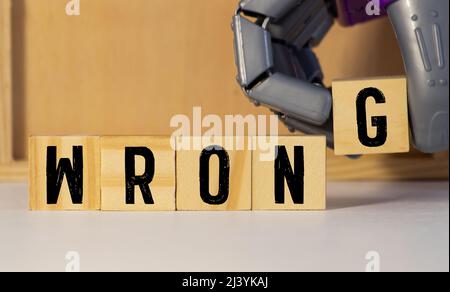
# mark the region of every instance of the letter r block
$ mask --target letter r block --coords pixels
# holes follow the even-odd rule
[[[325,137],[313,136],[293,136],[289,137],[259,137],[255,138],[254,149],[252,156],[252,182],[253,210],[324,210],[326,207],[326,141]]]
[[[170,137],[137,137],[113,136],[101,138],[101,190],[102,194],[101,209],[105,211],[175,211],[175,150],[171,145]]]
[[[31,210],[99,210],[100,206],[100,150],[99,137],[30,137],[29,142],[29,202]]]
[[[389,78],[335,81],[332,85],[333,93],[333,104],[335,155],[344,155],[375,154],[390,153],[401,153],[408,152],[410,148],[409,139],[408,111],[407,100],[407,80],[402,77],[393,77]]]

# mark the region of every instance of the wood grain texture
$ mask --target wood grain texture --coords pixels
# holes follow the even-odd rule
[[[109,211],[166,211],[175,210],[175,184],[176,180],[175,161],[175,150],[171,148],[170,137],[101,137],[101,209]],[[125,163],[125,147],[144,147],[149,149],[153,154],[155,165],[153,178],[149,186],[154,204],[145,204],[141,191],[137,185],[135,188],[135,204],[126,204],[126,186]],[[135,160],[136,165],[135,174],[139,176],[145,173],[145,162],[143,157],[137,156]]]
[[[12,129],[12,104],[11,81],[11,10],[11,4],[10,0],[2,0],[0,3],[0,165],[9,165],[12,161],[12,146],[13,142]]]
[[[30,153],[29,166],[29,201],[31,210],[100,210],[100,137],[43,137],[31,137],[29,141],[29,149]],[[73,152],[73,146],[83,146],[83,197],[82,204],[73,204],[68,185],[66,176],[64,177],[57,203],[53,205],[47,204],[47,146],[57,146],[57,165],[61,158],[69,158],[72,162]]]
[[[177,150],[177,192],[176,196],[177,210],[184,211],[232,211],[251,210],[251,184],[252,176],[251,151],[248,139],[244,138],[236,138],[214,137],[207,143],[202,143],[200,138],[192,138],[190,145],[204,145],[194,150]],[[229,171],[228,198],[225,203],[218,205],[207,204],[202,198],[200,192],[200,157],[202,150],[212,145],[220,146],[227,152],[229,159]],[[209,192],[212,196],[216,196],[219,192],[219,160],[216,156],[212,156],[209,162]],[[244,144],[243,150],[231,150],[227,145],[235,145],[235,141],[242,141]]]
[[[405,153],[410,151],[407,96],[407,82],[405,77],[385,77],[367,79],[334,81],[332,86],[333,96],[333,111],[334,127],[335,155],[342,155],[377,154],[396,153]],[[373,124],[373,117],[382,117],[386,119],[387,128],[385,130],[386,140],[382,145],[376,146],[367,146],[371,144],[364,145],[358,134],[357,101],[359,95],[362,91],[370,88],[375,89],[382,94],[378,97],[385,100],[376,101],[374,96],[367,96],[363,102],[363,107],[366,117],[361,127],[366,127],[368,140],[377,137],[377,130],[381,125],[377,126]]]
[[[261,147],[255,147],[256,150],[252,152],[252,210],[324,210],[326,207],[326,141],[325,137],[308,136],[309,137],[279,137],[275,146],[285,146],[291,165],[292,171],[295,171],[294,176],[303,176],[294,165],[295,158],[294,151],[294,146],[302,146],[304,155],[304,189],[304,204],[299,204],[295,203],[292,197],[286,179],[284,189],[284,204],[275,203],[275,155],[278,155],[274,150],[272,159],[260,159],[261,152]]]
[[[254,107],[244,96],[235,81],[236,71],[234,62],[230,24],[238,0],[171,0],[91,0],[82,2],[81,17],[68,17],[65,13],[66,0],[0,0],[0,7],[12,2],[12,40],[13,144],[13,159],[27,160],[27,140],[30,135],[170,135],[172,131],[169,125],[172,116],[179,113],[191,116],[193,106],[202,105],[203,115],[216,114],[222,117],[226,114],[270,114],[267,109]],[[323,69],[327,87],[334,79],[404,74],[401,55],[388,19],[382,19],[346,29],[336,24],[316,50]],[[364,157],[355,163],[343,157],[336,157],[329,152],[329,180],[364,179],[448,179],[448,159],[441,161],[426,155],[378,155],[374,157]],[[0,164],[0,180],[26,180],[26,162]],[[2,47],[9,41],[8,30],[0,21]],[[0,58],[1,72],[9,72],[8,59]],[[0,112],[0,129],[6,125],[1,107]],[[288,133],[284,126],[279,127],[281,136]],[[6,131],[0,130],[0,136],[8,135]],[[2,16],[10,10],[1,10]],[[0,139],[0,146],[7,140]],[[9,78],[7,73],[0,78]]]

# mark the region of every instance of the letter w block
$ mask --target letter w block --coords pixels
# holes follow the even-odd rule
[[[31,137],[29,140],[29,196],[30,209],[35,210],[100,210],[100,137]]]

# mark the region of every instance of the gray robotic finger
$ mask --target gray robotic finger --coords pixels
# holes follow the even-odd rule
[[[247,88],[261,76],[273,67],[272,47],[270,34],[261,27],[251,22],[240,15],[236,15],[233,19],[232,27],[235,34],[234,43],[236,60],[236,64],[238,68],[238,81],[243,88]]]
[[[254,100],[268,106],[272,109],[282,112],[297,119],[316,125],[322,125],[328,120],[332,105],[332,100],[330,92],[326,89],[322,87],[278,73],[274,73],[265,80],[246,93]]]
[[[408,94],[411,126],[413,139],[416,148],[425,153],[432,153],[449,149],[449,73],[448,69],[449,55],[449,0],[405,0],[395,2],[388,7],[388,13],[395,30],[402,51],[408,78]]]
[[[298,3],[286,17],[271,22],[268,26],[268,30],[274,39],[281,40],[300,49],[307,45],[314,45],[318,44],[328,31],[334,22],[334,18],[329,13],[328,8],[322,0],[305,0]]]
[[[262,104],[297,120],[309,123],[315,126],[321,126],[329,120],[332,104],[331,92],[321,86],[323,77],[318,60],[310,49],[311,42],[316,42],[324,35],[333,22],[333,16],[328,13],[328,5],[322,0],[306,0],[302,1],[278,0],[243,0],[240,4],[237,13],[233,18],[234,44],[239,83],[246,94],[256,104]],[[247,19],[244,15],[257,18],[253,21]],[[278,34],[275,38],[272,33]]]

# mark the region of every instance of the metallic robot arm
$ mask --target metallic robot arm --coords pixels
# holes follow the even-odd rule
[[[387,11],[396,32],[404,60],[408,79],[408,94],[410,113],[410,121],[414,143],[417,149],[429,153],[448,150],[449,144],[449,90],[448,85],[449,73],[448,69],[449,55],[449,0],[400,0],[388,6]]]
[[[318,61],[311,48],[320,42],[331,26],[335,17],[339,16],[342,24],[351,25],[375,18],[364,13],[369,0],[242,0],[233,19],[233,28],[235,36],[235,46],[236,62],[239,71],[238,80],[246,95],[258,105],[262,104],[272,109],[291,130],[298,130],[308,134],[325,134],[331,148],[333,144],[332,123],[332,100],[330,91],[322,86],[323,75]],[[448,149],[448,32],[448,0],[379,0],[382,14],[388,13],[397,35],[403,55],[409,81],[409,100],[411,125],[415,146],[421,151],[430,153]]]
[[[235,35],[235,47],[236,63],[239,72],[238,80],[246,95],[257,105],[263,104],[279,114],[281,119],[293,129],[301,130],[310,134],[321,132],[328,134],[329,142],[332,143],[332,133],[329,124],[332,103],[331,92],[322,86],[323,75],[318,60],[310,48],[320,41],[332,25],[334,20],[330,3],[320,0],[245,0],[240,3],[236,14],[233,19],[233,28]],[[243,16],[255,17],[254,22]]]

